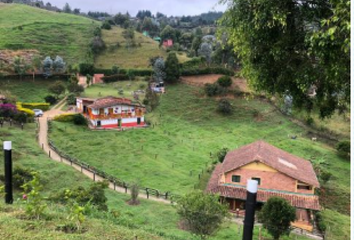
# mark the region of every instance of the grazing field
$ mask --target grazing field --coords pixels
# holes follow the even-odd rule
[[[52,79],[37,79],[34,81],[31,79],[22,79],[24,80],[14,79],[9,80],[5,79],[0,79],[0,92],[7,91],[17,98],[17,101],[26,102],[45,102],[44,97],[51,94],[48,89],[50,85],[58,80]]]
[[[26,49],[37,50],[43,59],[46,56],[50,56],[54,59],[57,54],[63,57],[67,64],[75,64],[86,61],[93,61],[92,57],[88,56],[89,43],[93,37],[93,31],[96,26],[99,26],[97,22],[87,18],[70,14],[52,12],[20,4],[0,4],[0,50],[13,50]]]
[[[133,100],[133,92],[136,91],[141,90],[145,91],[148,83],[146,81],[136,80],[134,81],[130,81],[118,82],[107,84],[101,84],[91,85],[90,87],[86,88],[84,94],[83,92],[82,97],[93,98],[98,98],[106,96],[112,96],[119,97],[128,98]],[[139,96],[139,100],[141,101],[145,98],[145,93],[142,93],[137,96]]]
[[[110,30],[102,30],[102,37],[108,48],[95,59],[95,67],[102,68],[111,69],[113,65],[123,68],[141,68],[146,69],[149,65],[149,60],[151,57],[160,56],[166,59],[167,53],[164,49],[159,47],[159,43],[150,38],[145,36],[139,32],[135,32],[135,41],[138,47],[127,48],[126,40],[124,38],[122,34],[124,29],[118,27],[114,27]],[[186,60],[190,59],[186,57],[185,54],[176,54],[180,62],[188,61]]]

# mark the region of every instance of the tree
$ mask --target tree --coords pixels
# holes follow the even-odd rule
[[[271,1],[257,0],[253,1],[233,0],[226,0],[222,2],[229,3],[229,7],[219,23],[219,30],[228,33],[229,43],[233,44],[235,52],[240,56],[242,63],[242,74],[248,79],[251,86],[257,91],[264,91],[273,95],[277,93],[283,96],[288,90],[293,99],[295,107],[304,107],[309,111],[318,106],[321,118],[331,116],[336,109],[344,109],[350,103],[350,0],[342,0],[296,1],[297,0]],[[314,98],[309,97],[307,90],[316,85],[316,94]]]
[[[65,89],[65,85],[61,82],[59,81],[56,81],[56,82],[52,84],[49,88],[49,91],[55,95],[56,95],[57,99],[63,92],[64,94],[66,87]]]
[[[79,15],[81,10],[77,8],[76,7],[73,11],[73,13]]]
[[[113,19],[114,19],[114,22],[118,25],[123,25],[127,20],[129,23],[129,16],[119,13],[115,15]]]
[[[176,32],[174,28],[173,28],[169,25],[168,25],[161,31],[160,35],[161,39],[161,44],[164,40],[171,39],[172,39],[175,44],[177,40],[176,36]]]
[[[126,47],[129,51],[131,48],[131,47],[136,45],[135,42],[135,32],[133,28],[128,28],[130,29],[124,30],[122,34],[124,38],[126,41]]]
[[[80,86],[77,82],[71,82],[73,83],[69,83],[67,88],[69,92],[74,94],[76,95],[80,95],[83,91],[84,93],[84,88],[81,84]]]
[[[198,49],[198,54],[203,57],[204,57],[208,64],[209,66],[211,62],[212,48],[211,44],[204,42],[200,45],[199,51]]]
[[[163,58],[160,57],[156,59],[153,66],[154,73],[153,77],[155,81],[156,82],[160,82],[164,81],[166,77],[165,68],[165,63],[163,59]]]
[[[64,5],[63,12],[67,13],[71,13],[72,11],[70,5],[67,3]]]
[[[47,56],[44,60],[42,66],[44,75],[47,77],[51,76],[52,75],[53,61],[50,56]]]
[[[108,21],[104,21],[101,26],[102,30],[103,29],[109,30],[112,29],[111,25]]]
[[[198,53],[198,50],[200,46],[202,43],[202,38],[201,36],[198,36],[194,37],[194,38],[192,42],[192,46],[191,47],[197,57]]]
[[[211,194],[206,194],[202,192],[194,192],[181,197],[177,202],[177,212],[181,218],[183,223],[187,224],[187,228],[193,233],[198,235],[202,239],[206,239],[210,235],[217,231],[224,220],[228,215],[228,209],[226,205],[222,205],[219,201],[219,197]]]
[[[26,74],[27,70],[31,68],[30,67],[28,64],[27,65],[24,59],[20,57],[16,56],[13,61],[13,66],[15,73],[17,73],[20,77],[21,81],[23,75]]]
[[[171,83],[176,83],[179,79],[180,75],[179,62],[176,53],[169,53],[165,64],[166,82]]]
[[[290,230],[291,222],[295,221],[296,217],[296,212],[295,208],[290,205],[285,199],[278,197],[270,197],[267,201],[263,207],[259,215],[259,219],[263,224],[263,225],[273,237],[276,240],[277,240],[283,235],[290,235]]]
[[[35,80],[35,75],[37,70],[38,71],[40,69],[42,64],[40,59],[38,55],[36,55],[32,60],[32,64],[33,76],[33,80]]]
[[[86,77],[86,83],[88,88],[92,83],[93,79],[93,78],[94,77],[89,74],[87,74]]]
[[[91,63],[80,63],[79,66],[79,70],[80,74],[85,75],[89,74],[92,75],[94,74],[94,65]]]
[[[55,72],[60,73],[64,71],[65,69],[66,64],[60,56],[56,56],[55,60],[53,62],[53,68]]]
[[[221,99],[218,104],[217,111],[225,115],[228,115],[232,113],[232,106],[230,102],[226,99]]]
[[[105,43],[101,37],[99,36],[95,36],[92,40],[90,44],[91,51],[96,55],[103,51],[106,47]]]

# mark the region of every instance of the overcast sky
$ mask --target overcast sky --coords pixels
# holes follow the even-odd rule
[[[47,0],[61,9],[67,1],[73,10],[73,8],[78,8],[85,12],[92,11],[103,11],[108,13],[113,14],[120,12],[124,13],[128,11],[134,17],[139,10],[150,10],[154,14],[158,11],[168,15],[178,16],[187,15],[198,15],[198,14],[210,11],[225,11],[225,6],[219,5],[217,0]],[[48,1],[44,0],[45,4]]]

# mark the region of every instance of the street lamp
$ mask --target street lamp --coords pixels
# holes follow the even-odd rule
[[[13,198],[12,179],[12,142],[10,141],[4,141],[3,144],[4,154],[5,174],[5,203],[10,204],[14,203],[13,202]]]
[[[244,225],[243,232],[243,236],[242,240],[252,240],[253,235],[254,221],[255,216],[256,202],[258,186],[258,181],[254,180],[247,180],[247,194],[246,207]]]

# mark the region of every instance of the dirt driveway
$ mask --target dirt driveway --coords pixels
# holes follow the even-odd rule
[[[210,84],[214,83],[223,75],[219,74],[209,74],[209,75],[189,76],[185,76],[181,77],[181,81],[184,83],[195,86],[199,86],[201,87],[205,85],[203,84],[210,83]],[[250,92],[250,90],[245,79],[233,77],[232,79],[233,81],[232,88],[238,88],[240,91],[245,92]]]

